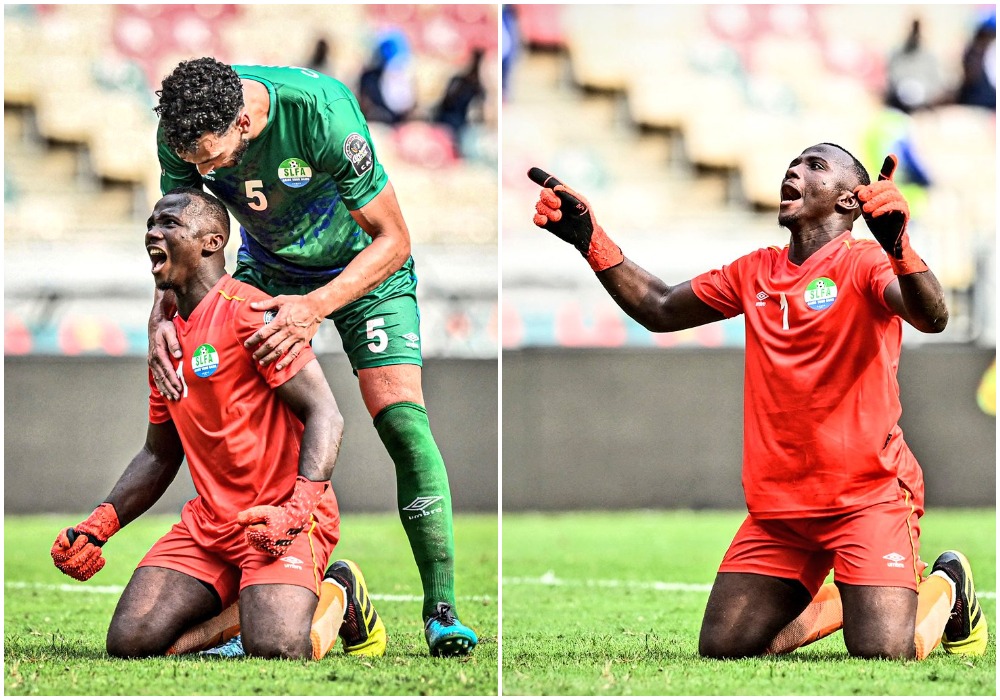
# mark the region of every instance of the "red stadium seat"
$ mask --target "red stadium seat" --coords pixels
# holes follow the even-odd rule
[[[396,128],[393,135],[397,151],[404,160],[428,169],[438,169],[450,167],[457,162],[457,156],[450,133],[446,128],[421,122],[408,122]]]
[[[165,73],[164,69],[165,57],[170,57],[170,62],[210,55],[226,61],[222,27],[238,15],[239,9],[234,6],[208,5],[165,5],[157,6],[135,5],[115,6],[116,12],[112,38],[115,48],[124,56],[137,62],[144,68],[150,87],[157,88]]]
[[[736,44],[742,44],[752,40],[766,29],[766,21],[760,6],[746,5],[707,5],[705,9],[706,27],[719,39]]]
[[[31,353],[33,346],[32,334],[20,316],[10,311],[5,311],[4,344],[4,355],[25,355]]]
[[[559,5],[526,5],[517,5],[516,12],[519,33],[523,42],[529,46],[541,48],[564,48],[566,44],[563,22],[563,7]]]
[[[819,20],[817,6],[802,4],[782,4],[774,5],[760,6],[768,34],[796,38],[810,38],[816,41],[822,40],[824,34],[822,24]]]

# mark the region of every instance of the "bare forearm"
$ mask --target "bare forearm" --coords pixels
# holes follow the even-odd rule
[[[327,316],[376,288],[405,263],[410,253],[409,248],[401,248],[392,238],[375,238],[375,239],[353,259],[335,279],[307,295],[315,302],[323,317]]]
[[[597,273],[598,278],[611,297],[625,313],[652,332],[672,332],[722,319],[723,315],[700,300],[691,289],[690,283],[686,282],[671,287],[627,258],[621,264]]]
[[[900,294],[905,312],[904,318],[918,330],[928,333],[937,333],[943,331],[947,326],[949,315],[942,287],[932,271],[928,271],[898,276]]]
[[[317,415],[311,415],[306,418],[299,460],[299,475],[311,481],[326,481],[330,480],[340,449],[343,433],[343,419],[339,411],[316,411]]]
[[[659,331],[664,322],[662,315],[663,300],[670,291],[670,286],[626,258],[621,264],[595,274],[615,302],[632,318],[651,331]]]
[[[155,455],[146,446],[135,456],[111,491],[106,500],[114,506],[121,526],[133,521],[155,504],[173,481],[181,463],[181,459]]]
[[[318,361],[314,359],[308,363],[293,377],[275,389],[280,399],[287,404],[304,426],[299,459],[299,475],[311,481],[325,481],[330,479],[340,448],[344,427],[344,421]]]
[[[409,232],[398,203],[391,182],[387,184],[368,204],[350,213],[356,222],[372,239],[372,243],[362,250],[333,281],[307,295],[324,317],[371,291],[402,267],[410,255],[410,243]]]
[[[155,325],[160,321],[171,318],[176,309],[176,300],[173,290],[166,290],[154,289],[154,300],[151,312],[149,325],[151,330],[155,328]]]

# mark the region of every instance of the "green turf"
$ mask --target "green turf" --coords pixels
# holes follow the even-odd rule
[[[925,661],[866,661],[848,658],[840,632],[785,657],[722,662],[697,657],[697,638],[710,584],[720,561],[743,516],[735,513],[701,512],[646,512],[503,516],[502,681],[504,695],[934,695],[994,695],[996,691],[996,598],[996,516],[993,510],[935,510],[922,519],[922,558],[931,561],[944,549],[959,549],[971,559],[977,590],[989,594],[980,600],[989,622],[991,639],[986,656],[974,659],[949,655],[937,648]],[[656,587],[655,583],[694,584],[689,591]]]
[[[321,662],[204,659],[195,657],[125,661],[108,658],[104,650],[105,633],[120,592],[140,558],[176,518],[145,516],[125,529],[104,548],[109,564],[91,580],[82,584],[63,575],[52,565],[49,550],[58,530],[79,521],[83,516],[5,517],[4,688],[7,695],[496,695],[498,686],[497,607],[497,517],[462,515],[455,516],[458,606],[462,621],[476,629],[481,642],[471,657],[439,659],[428,656],[420,618],[420,582],[404,533],[395,515],[344,515],[338,557],[354,559],[361,565],[377,608],[386,623],[390,638],[386,657],[375,659],[345,657],[338,646]]]

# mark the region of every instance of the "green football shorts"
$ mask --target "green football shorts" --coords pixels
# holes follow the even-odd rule
[[[422,365],[419,324],[420,320],[416,297],[417,280],[412,257],[400,269],[372,291],[328,316],[335,324],[341,337],[344,349],[354,370],[400,364]],[[260,273],[241,260],[233,277],[275,296],[282,295],[304,295],[323,285],[315,284],[288,283]]]

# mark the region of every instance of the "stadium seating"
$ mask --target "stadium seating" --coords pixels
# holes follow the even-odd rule
[[[141,236],[148,211],[159,196],[159,168],[154,147],[156,89],[177,62],[210,54],[230,63],[306,65],[321,37],[331,48],[323,70],[353,87],[381,31],[402,22],[414,48],[412,65],[418,104],[414,121],[397,130],[382,124],[370,124],[377,151],[394,185],[420,262],[422,310],[428,322],[424,355],[495,356],[497,333],[486,328],[496,306],[497,178],[499,99],[496,59],[498,13],[495,6],[239,5],[125,5],[6,5],[4,9],[5,195],[5,354],[145,354],[150,284]],[[486,49],[482,78],[488,92],[480,116],[457,145],[443,129],[427,122],[450,77],[467,68],[472,49]],[[226,257],[232,270],[239,235],[231,237]],[[340,348],[339,340],[320,339],[317,348]]]
[[[996,248],[995,111],[949,106],[910,116],[887,113],[883,105],[888,57],[903,43],[913,18],[922,19],[924,44],[936,55],[953,85],[959,79],[962,51],[980,15],[978,6],[711,5],[657,6],[515,5],[522,46],[508,78],[512,87],[504,111],[503,198],[504,275],[526,289],[536,283],[548,288],[557,270],[531,264],[526,251],[535,244],[527,212],[535,192],[522,173],[543,162],[597,202],[603,223],[631,250],[647,246],[665,257],[662,273],[684,275],[701,271],[685,233],[691,229],[710,232],[719,245],[734,251],[781,240],[774,223],[781,177],[790,159],[808,144],[830,141],[851,149],[873,171],[887,150],[907,146],[926,166],[933,183],[927,188],[910,185],[913,239],[934,265],[954,304],[952,338],[971,336],[964,299],[976,283],[977,265]],[[861,223],[857,235],[868,235]]]
[[[633,124],[679,133],[685,157],[693,164],[737,171],[744,180],[743,194],[752,206],[777,207],[773,169],[766,195],[760,185],[757,166],[765,160],[756,151],[802,143],[814,134],[830,133],[826,139],[860,144],[867,126],[879,113],[887,55],[893,48],[886,35],[901,44],[911,17],[924,18],[925,40],[955,79],[961,50],[976,16],[975,6],[882,6],[860,9],[856,6],[709,5],[681,6],[517,6],[524,43],[551,46],[558,42],[565,51],[569,76],[578,87],[620,94]],[[934,122],[955,122],[954,134],[962,129],[963,119],[944,109],[933,117]],[[940,150],[932,143],[926,147],[936,153]]]
[[[465,67],[473,48],[489,51],[485,67],[488,94],[483,116],[494,129],[471,129],[459,151],[440,128],[420,122],[378,141],[399,191],[408,189],[405,178],[420,168],[395,165],[405,161],[438,170],[452,168],[463,171],[495,168],[498,141],[495,132],[499,102],[495,64],[497,10],[488,6],[408,6],[316,5],[298,8],[266,5],[121,5],[5,6],[5,111],[20,110],[25,128],[18,138],[23,142],[35,139],[41,147],[28,149],[33,159],[65,161],[67,157],[54,149],[74,149],[71,172],[66,173],[68,189],[113,193],[96,199],[115,202],[110,210],[79,214],[77,205],[45,206],[46,197],[53,203],[61,196],[44,191],[32,178],[19,183],[20,174],[38,169],[38,165],[19,162],[19,148],[7,151],[10,189],[24,194],[5,218],[9,237],[20,238],[19,224],[30,219],[24,213],[37,208],[49,210],[47,236],[79,235],[79,226],[111,218],[104,231],[125,230],[130,222],[118,210],[121,183],[134,188],[132,216],[142,216],[158,195],[159,170],[153,146],[155,92],[162,78],[179,61],[210,54],[232,63],[301,64],[308,60],[317,39],[326,36],[332,45],[332,73],[349,84],[356,79],[380,29],[396,26],[409,33],[414,47],[414,74],[419,120],[428,118],[450,77]],[[428,237],[482,242],[484,234],[465,235],[461,226],[436,227]],[[444,206],[447,194],[432,186],[414,206],[436,210]],[[495,240],[495,222],[484,238]],[[480,161],[466,163],[465,155]]]

